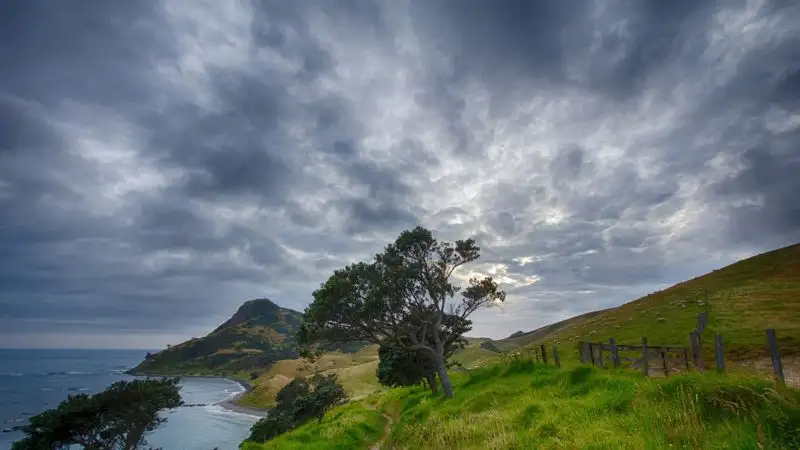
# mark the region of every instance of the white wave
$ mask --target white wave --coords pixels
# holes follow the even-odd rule
[[[24,374],[15,372],[7,372],[3,373],[0,373],[0,376],[24,376]]]
[[[229,396],[224,400],[228,401],[245,392],[245,389],[243,385],[233,380],[225,379],[231,382],[231,384],[237,389],[233,390],[225,389],[224,392]]]
[[[209,405],[202,408],[207,412],[213,415],[226,416],[244,416],[244,417],[260,419],[261,417],[257,415],[238,411],[234,411],[223,407],[218,405]]]

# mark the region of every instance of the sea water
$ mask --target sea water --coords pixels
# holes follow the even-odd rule
[[[0,349],[0,430],[6,430],[26,423],[29,417],[56,406],[71,394],[98,393],[115,381],[135,379],[123,372],[139,363],[148,351],[141,350],[16,350]],[[217,447],[221,450],[234,450],[249,435],[249,428],[259,419],[254,416],[232,412],[215,405],[240,393],[243,387],[232,381],[219,378],[187,378],[181,380],[181,397],[186,404],[202,404],[207,406],[195,407],[182,407],[163,413],[168,421],[146,438],[150,446],[167,450],[210,450]],[[20,431],[0,432],[0,450],[10,449],[13,442],[25,436]]]

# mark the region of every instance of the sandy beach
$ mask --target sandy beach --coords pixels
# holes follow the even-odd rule
[[[236,403],[240,398],[252,389],[252,386],[248,383],[244,381],[225,378],[231,381],[238,383],[243,389],[243,391],[232,398],[219,403],[217,405],[233,412],[261,417],[265,417],[268,415],[269,409],[258,408],[243,406]]]
[[[233,412],[250,415],[258,417],[266,417],[270,409],[243,406],[236,403],[242,396],[252,390],[252,385],[246,381],[227,378],[222,376],[204,375],[173,375],[151,374],[133,374],[128,371],[128,373],[138,377],[160,377],[201,378],[209,378],[224,379],[239,384],[244,391],[229,399],[218,403],[216,405]]]

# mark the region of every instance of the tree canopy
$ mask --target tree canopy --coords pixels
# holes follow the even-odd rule
[[[489,307],[504,301],[505,295],[491,277],[469,279],[469,285],[463,289],[450,281],[451,277],[458,268],[479,258],[479,248],[473,239],[444,242],[437,241],[429,230],[419,227],[404,232],[370,262],[354,263],[336,271],[313,293],[314,301],[305,309],[300,337],[300,342],[362,340],[379,344],[386,342],[409,351],[424,353],[429,357],[440,380],[446,396],[452,396],[453,392],[447,373],[445,351],[448,339],[459,337],[469,330],[469,325],[451,336],[448,331],[447,320],[457,321],[463,326],[471,314],[484,307]]]
[[[161,410],[180,406],[182,402],[179,392],[178,378],[117,381],[103,392],[91,396],[83,394],[70,396],[57,407],[32,417],[29,422],[22,430],[26,434],[25,438],[13,444],[12,450],[49,449],[66,449],[74,445],[79,445],[88,450],[133,450],[147,444],[144,437],[168,420],[158,415]]]

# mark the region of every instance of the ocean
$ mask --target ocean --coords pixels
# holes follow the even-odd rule
[[[7,432],[11,427],[25,424],[30,416],[56,406],[70,394],[101,392],[114,381],[135,379],[123,372],[143,360],[147,350],[34,350],[0,349],[0,430],[0,450],[9,450],[14,441],[24,436],[20,431]],[[181,396],[186,404],[204,404],[209,406],[178,408],[165,413],[169,420],[147,438],[149,446],[166,450],[210,450],[217,446],[220,450],[235,450],[249,434],[249,428],[259,419],[254,416],[229,411],[215,404],[241,393],[243,388],[236,382],[220,378],[182,378]]]

